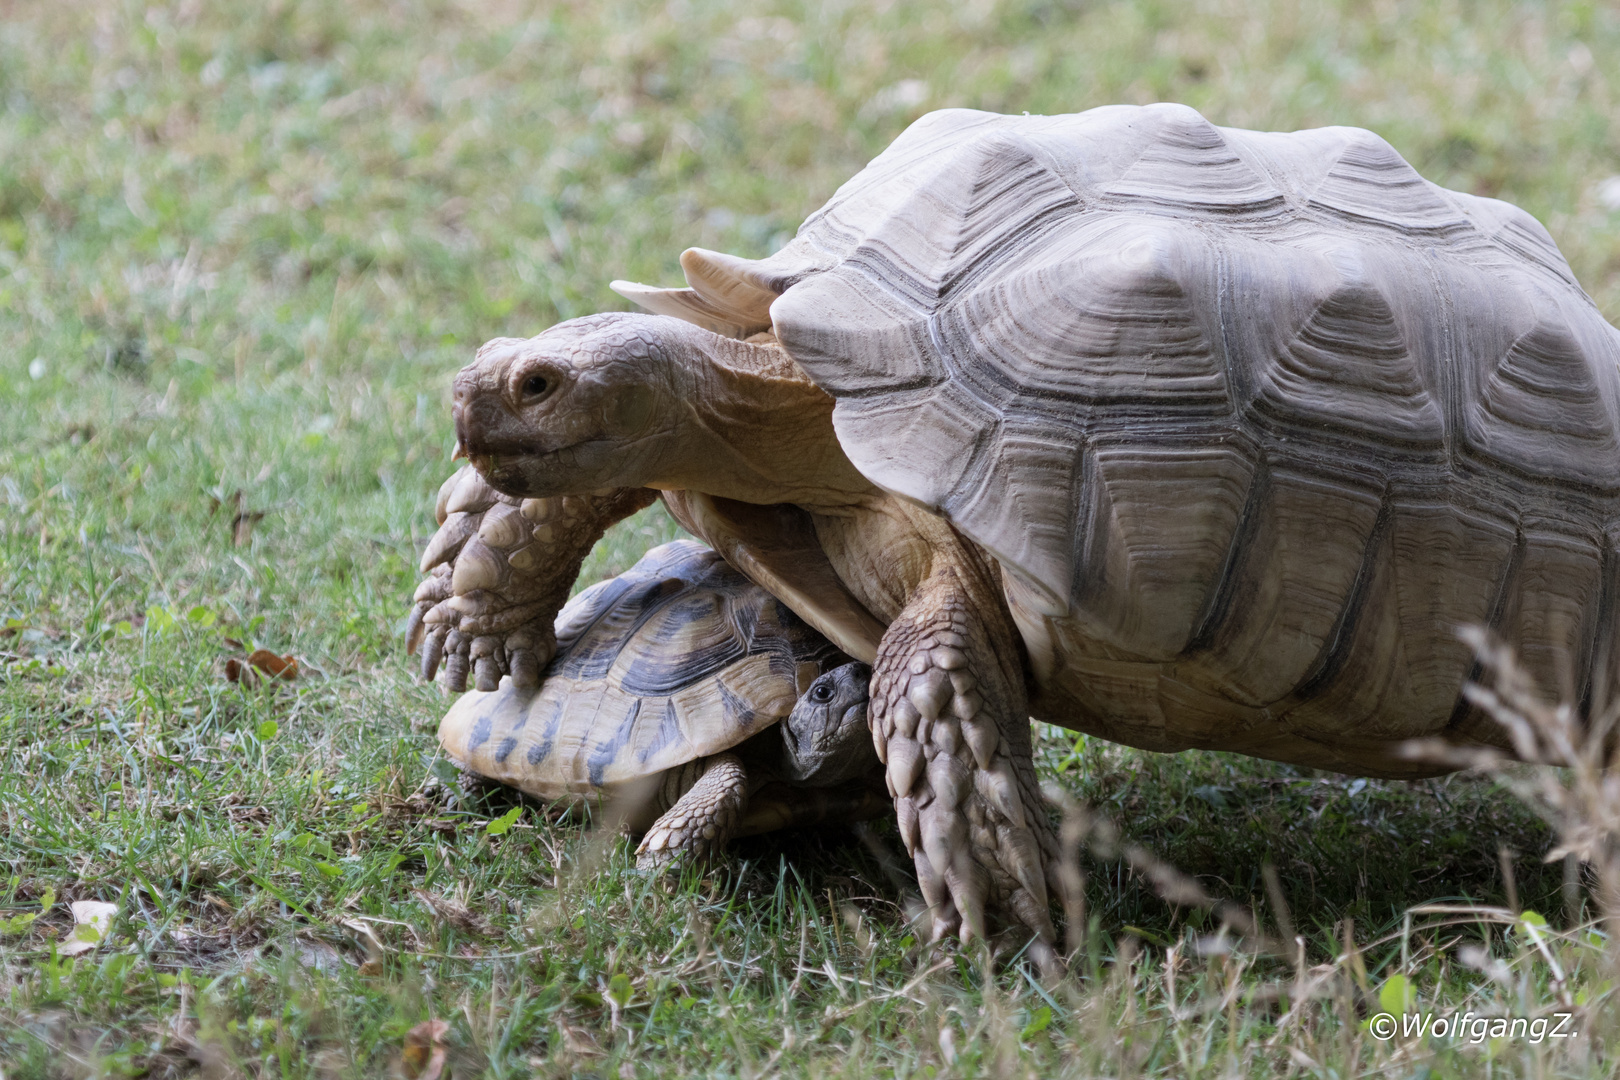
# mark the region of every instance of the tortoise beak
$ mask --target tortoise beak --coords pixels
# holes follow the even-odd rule
[[[521,419],[508,403],[498,372],[490,372],[486,365],[475,362],[456,376],[452,411],[458,450],[490,483],[503,490],[516,480],[516,476],[501,478],[499,463],[504,458],[508,472],[524,457],[548,453],[551,448],[540,444],[534,432],[526,430]]]
[[[459,371],[455,379],[452,414],[458,445],[466,456],[476,465],[480,457],[487,456],[489,449],[486,445],[490,437],[509,424],[512,418],[502,399],[498,380],[492,379],[481,363],[476,362]]]

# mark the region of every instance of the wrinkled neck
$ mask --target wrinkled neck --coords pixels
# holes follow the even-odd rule
[[[815,385],[779,346],[735,341],[701,331],[681,342],[687,362],[678,365],[678,418],[669,453],[660,455],[650,487],[668,490],[685,489],[754,504],[793,503],[809,506],[845,506],[870,498],[877,490],[855,469],[839,445],[831,421],[833,399]]]

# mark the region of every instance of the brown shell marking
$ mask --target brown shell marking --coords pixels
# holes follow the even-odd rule
[[[602,793],[734,746],[790,713],[807,673],[812,679],[840,659],[840,653],[775,599],[726,565],[714,552],[687,540],[656,547],[628,572],[579,594],[562,610],[557,621],[558,650],[537,691],[520,691],[506,679],[497,691],[466,693],[440,722],[439,738],[448,755],[473,771],[542,798],[557,799]]]

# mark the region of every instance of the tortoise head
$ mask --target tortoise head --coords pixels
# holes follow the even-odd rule
[[[822,674],[805,691],[782,726],[788,778],[821,786],[855,778],[878,764],[867,722],[867,709],[871,668],[855,661]]]
[[[585,493],[609,488],[644,486],[675,429],[679,374],[672,358],[682,350],[668,339],[674,320],[616,312],[563,322],[530,339],[497,338],[480,347],[474,361],[457,374],[454,386],[454,414],[458,441],[470,460],[492,485],[514,496],[539,497]]]

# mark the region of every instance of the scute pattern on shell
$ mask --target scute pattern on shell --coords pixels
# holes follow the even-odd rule
[[[1432,185],[1373,133],[1344,127],[1277,135],[1219,128],[1185,106],[1109,107],[1067,117],[1006,117],[955,109],[925,116],[835,195],[780,253],[734,272],[781,295],[770,308],[778,340],[837,402],[833,423],[852,462],[879,485],[940,511],[1010,571],[1009,596],[1041,677],[1065,700],[1047,718],[1143,746],[1217,746],[1325,765],[1392,773],[1391,740],[1429,733],[1501,741],[1457,702],[1471,659],[1453,629],[1486,624],[1515,646],[1541,680],[1581,699],[1620,682],[1616,603],[1620,589],[1620,336],[1583,293],[1544,228],[1519,208]]]
[[[843,659],[839,652],[776,599],[747,580],[710,550],[691,541],[677,541],[650,550],[629,572],[586,589],[567,604],[556,619],[557,650],[537,690],[520,690],[507,679],[497,691],[466,693],[440,722],[439,739],[453,758],[480,774],[546,799],[594,796],[728,749],[788,715],[803,685]]]

